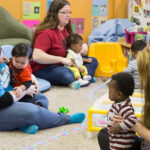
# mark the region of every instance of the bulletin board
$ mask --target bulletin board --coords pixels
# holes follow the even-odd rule
[[[100,25],[104,23],[107,19],[107,14],[108,4],[108,0],[92,0],[92,25],[91,23],[92,27],[92,31],[93,30],[99,26]]]
[[[25,25],[27,26],[33,30],[35,30],[37,26],[38,24],[39,26],[42,16],[42,0],[21,0],[21,22]]]
[[[150,26],[150,0],[129,0],[128,3],[128,17],[131,21],[136,23],[137,25],[146,26]]]

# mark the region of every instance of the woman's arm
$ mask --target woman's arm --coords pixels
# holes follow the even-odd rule
[[[145,127],[139,122],[138,122],[132,127],[132,131],[133,130],[136,132],[142,137],[149,142],[150,142],[150,130]]]
[[[36,90],[35,85],[31,85],[27,90],[22,92],[21,96],[17,97],[15,93],[15,91],[9,91],[9,92],[13,98],[13,101],[16,102],[18,101],[26,95],[34,96],[32,95],[36,94]]]
[[[51,55],[46,53],[42,50],[40,49],[36,49],[36,47],[33,51],[33,60],[38,63],[41,64],[51,64],[62,63],[62,64],[70,66],[72,63],[70,59],[62,57],[56,56]]]
[[[31,86],[27,89],[27,90],[23,92],[21,96],[19,97],[16,96],[15,91],[4,92],[3,88],[0,86],[0,91],[2,94],[0,96],[0,108],[5,108],[11,105],[15,102],[19,101],[20,99],[26,95],[27,95],[33,96],[35,94],[35,90],[36,90],[34,85],[33,85]]]

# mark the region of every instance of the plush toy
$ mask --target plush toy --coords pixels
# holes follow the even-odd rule
[[[64,107],[60,107],[59,110],[59,112],[64,113],[68,113],[70,110],[68,108]]]

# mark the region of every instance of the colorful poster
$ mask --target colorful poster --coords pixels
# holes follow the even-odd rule
[[[108,4],[108,0],[92,0],[92,16],[107,16],[107,10]]]
[[[107,17],[99,17],[95,16],[97,17],[92,17],[92,31],[98,27],[100,25],[104,23],[105,23],[105,22],[107,19]]]
[[[40,24],[40,20],[23,20],[22,23],[27,26],[33,30],[35,30],[38,24],[39,25]]]
[[[47,0],[47,13],[48,11],[50,6],[53,0]]]
[[[40,19],[40,13],[41,9],[40,11],[41,7],[41,2],[24,2],[23,5],[23,19]]]
[[[83,34],[84,32],[84,18],[71,18],[71,22],[73,30],[74,33]]]

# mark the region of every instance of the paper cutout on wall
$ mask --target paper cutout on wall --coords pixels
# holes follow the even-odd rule
[[[47,13],[49,9],[49,7],[51,4],[53,0],[47,0]]]
[[[92,16],[107,16],[107,12],[108,0],[92,0]]]
[[[75,33],[83,34],[84,32],[84,18],[71,18],[71,22],[74,34]]]
[[[107,17],[92,17],[92,31],[96,28],[101,24],[105,23],[105,22],[107,19]]]
[[[40,22],[39,20],[23,20],[22,23],[27,26],[33,30],[35,30],[37,26],[38,24],[39,26]]]
[[[40,19],[40,13],[41,9],[40,11],[41,7],[41,2],[24,2],[23,5],[23,19]]]

